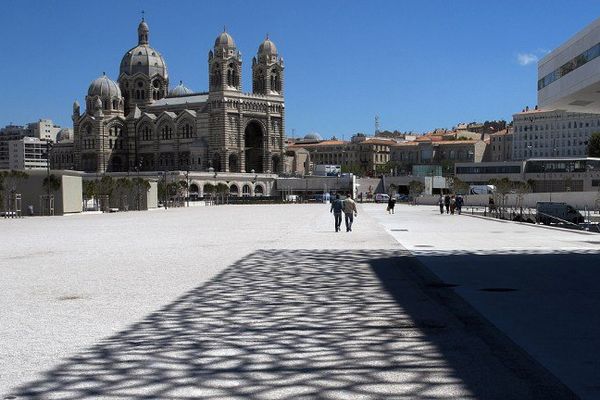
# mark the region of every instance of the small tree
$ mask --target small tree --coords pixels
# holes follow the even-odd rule
[[[513,189],[513,183],[506,177],[499,179],[490,179],[489,184],[496,186],[496,194],[500,201],[496,203],[502,208],[504,208],[506,204],[506,197]]]
[[[138,177],[137,177],[132,180],[132,184],[135,189],[136,195],[136,209],[139,210],[141,209],[141,203],[143,194],[148,192],[152,186],[148,180]]]
[[[97,199],[98,181],[96,180],[84,180],[82,184],[82,192],[86,207],[87,209],[87,201],[93,198],[96,203],[96,207],[97,205]]]
[[[132,182],[127,178],[123,177],[116,180],[115,185],[115,190],[119,200],[119,210],[128,210],[129,206],[128,199],[128,195],[130,192],[132,186]]]
[[[216,190],[217,194],[221,196],[222,203],[226,202],[225,201],[225,198],[229,192],[229,186],[223,183],[218,183],[216,186]]]
[[[349,165],[342,165],[341,170],[342,173],[350,173],[359,176],[361,176],[364,171],[361,169],[360,165],[356,164],[351,164]]]
[[[588,153],[589,157],[600,157],[600,132],[596,132],[591,135],[588,144]]]
[[[177,197],[182,198],[184,199],[186,196],[188,192],[188,184],[186,180],[182,180],[178,181],[177,193]]]
[[[469,189],[469,185],[465,182],[459,179],[458,177],[454,176],[450,181],[450,189],[451,189],[453,193],[458,194],[467,194],[467,193]]]
[[[422,194],[425,188],[423,183],[419,181],[413,180],[409,182],[409,193],[413,200],[414,205],[416,202],[416,198]]]
[[[207,194],[213,194],[216,190],[215,185],[211,184],[212,183],[208,183],[204,185],[203,190],[205,197],[206,195]]]
[[[28,174],[22,171],[14,170],[9,171],[4,171],[0,172],[0,181],[2,182],[0,185],[0,206],[4,205],[4,208],[7,209],[11,201],[11,197],[17,193],[17,187],[19,183],[29,178]]]
[[[531,192],[532,190],[532,185],[528,182],[516,182],[513,187],[516,194],[516,207],[522,210],[524,198],[526,194]]]
[[[108,200],[108,204],[101,204],[104,212],[109,206],[111,197],[112,197],[115,188],[115,184],[113,178],[109,176],[103,176],[98,184],[98,194],[105,197],[104,201]]]

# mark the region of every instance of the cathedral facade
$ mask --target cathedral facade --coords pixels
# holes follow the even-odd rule
[[[257,54],[252,60],[252,93],[242,93],[242,58],[231,35],[224,31],[215,40],[214,47],[208,54],[208,92],[195,93],[181,83],[171,89],[166,63],[161,54],[149,45],[149,27],[143,18],[138,27],[138,45],[126,52],[121,61],[117,82],[103,74],[89,85],[83,113],[78,102],[73,104],[74,150],[74,169],[88,172],[161,171],[181,170],[225,172],[279,173],[283,167],[285,138],[284,63],[275,45],[268,37],[260,44]]]

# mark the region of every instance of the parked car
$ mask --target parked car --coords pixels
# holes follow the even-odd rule
[[[540,222],[546,225],[552,223],[561,222],[561,220],[577,224],[585,221],[584,217],[578,211],[568,204],[559,202],[537,202],[536,209],[537,212],[536,217],[536,222]]]
[[[377,203],[388,202],[390,198],[388,194],[382,193],[376,193],[375,196],[374,201]]]
[[[398,201],[402,201],[404,202],[409,201],[409,196],[405,194],[396,194],[395,196],[397,200]]]

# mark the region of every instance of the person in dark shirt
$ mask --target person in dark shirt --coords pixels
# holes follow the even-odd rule
[[[331,203],[331,205],[330,212],[334,214],[335,228],[336,232],[340,231],[340,227],[342,219],[343,203],[343,202],[340,198],[339,194],[336,194],[335,198]]]
[[[464,200],[462,196],[460,195],[459,194],[456,198],[456,208],[458,215],[461,215],[462,207],[464,203]]]

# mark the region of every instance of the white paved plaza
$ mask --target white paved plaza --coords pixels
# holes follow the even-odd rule
[[[142,398],[188,399],[195,398],[564,398],[571,395],[565,384],[583,398],[596,398],[600,392],[593,349],[599,349],[596,337],[600,323],[595,311],[600,302],[597,286],[600,236],[461,216],[441,216],[431,207],[398,206],[396,215],[387,215],[382,205],[361,205],[353,232],[333,233],[333,220],[326,205],[226,206],[0,221],[0,397],[53,399]]]

